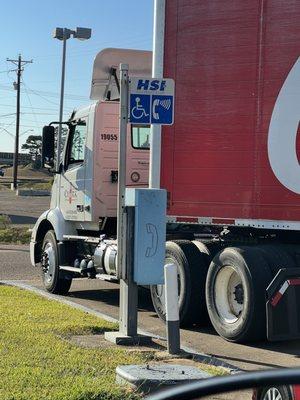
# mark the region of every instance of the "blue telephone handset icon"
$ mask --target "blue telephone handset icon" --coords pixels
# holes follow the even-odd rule
[[[159,113],[157,112],[157,108],[159,105],[160,101],[157,99],[156,98],[153,102],[152,109],[152,113],[153,117],[155,120],[159,120]]]
[[[150,235],[151,239],[151,246],[148,246],[146,249],[145,257],[150,258],[148,257],[153,257],[156,253],[157,252],[158,240],[158,235],[156,226],[150,223],[147,223],[146,226],[146,230],[148,235]]]

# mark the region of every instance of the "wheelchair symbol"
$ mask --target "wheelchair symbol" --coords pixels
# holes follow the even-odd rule
[[[141,100],[140,97],[136,97],[135,100],[136,105],[132,108],[131,112],[132,116],[136,119],[139,119],[150,116],[149,115],[144,108],[140,103]]]

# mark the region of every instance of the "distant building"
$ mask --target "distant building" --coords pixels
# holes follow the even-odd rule
[[[0,152],[0,164],[11,165],[13,165],[13,161],[14,153],[8,152]],[[32,160],[30,154],[24,153],[19,153],[18,162],[18,164],[26,164],[31,162]]]

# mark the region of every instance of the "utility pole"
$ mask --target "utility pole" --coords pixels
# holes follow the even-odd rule
[[[23,70],[23,66],[27,64],[28,63],[32,63],[32,60],[28,61],[22,60],[22,58],[20,54],[19,55],[18,60],[8,59],[7,57],[7,61],[11,62],[17,66],[17,83],[18,84],[14,85],[17,92],[16,116],[16,129],[15,144],[15,148],[13,162],[13,189],[16,190],[17,188],[17,176],[18,166],[19,144],[19,139],[20,117],[20,93],[21,75]]]

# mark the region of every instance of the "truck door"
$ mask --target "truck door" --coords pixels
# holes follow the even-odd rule
[[[87,119],[81,119],[75,122],[70,127],[69,133],[65,149],[63,168],[61,175],[60,196],[60,207],[65,219],[68,220],[84,221],[85,202],[85,170],[86,166],[85,159],[86,148],[87,128]]]
[[[129,140],[127,151],[128,156],[127,177],[126,182],[127,186],[148,186],[149,168],[149,154],[150,144],[149,140],[150,134],[150,126],[136,126],[131,125],[131,144]]]

